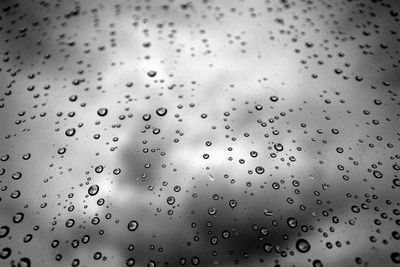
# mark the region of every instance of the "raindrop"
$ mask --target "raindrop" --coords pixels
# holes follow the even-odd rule
[[[293,217],[289,217],[287,220],[287,223],[290,228],[296,228],[297,224],[297,220]]]
[[[258,174],[262,174],[266,171],[265,170],[262,166],[257,166],[255,169],[256,173]]]
[[[269,231],[268,228],[264,227],[261,227],[260,230],[260,234],[264,236],[268,235]]]
[[[151,70],[147,72],[147,75],[152,78],[156,76],[157,72],[153,70]]]
[[[281,152],[279,151],[283,151],[283,145],[279,143],[275,143],[277,144],[274,144],[274,148],[278,151]]]
[[[104,167],[101,165],[99,165],[95,167],[95,172],[97,173],[101,173],[103,171]]]
[[[296,242],[296,248],[299,252],[303,253],[307,253],[310,249],[311,247],[308,241],[304,239],[298,239]]]
[[[390,257],[393,263],[398,264],[400,264],[400,253],[398,252],[392,252],[390,255]]]
[[[130,266],[134,266],[135,264],[135,259],[133,258],[128,258],[126,261],[126,265],[130,267]]]
[[[199,265],[200,261],[201,260],[197,257],[195,256],[191,259],[191,263],[196,266]]]
[[[75,222],[74,219],[68,219],[66,222],[66,227],[69,228],[73,226],[74,226]]]
[[[229,201],[229,205],[231,208],[235,208],[237,205],[237,201],[232,199],[232,200]]]
[[[30,159],[31,155],[30,153],[26,153],[22,156],[23,160],[27,160]]]
[[[10,195],[10,197],[14,199],[18,198],[21,194],[22,193],[18,190],[13,191]]]
[[[20,212],[18,213],[16,213],[13,218],[13,222],[16,223],[20,223],[24,218],[24,214]]]
[[[156,110],[156,114],[159,116],[165,116],[167,113],[167,109],[163,107],[161,107]]]
[[[276,96],[270,96],[270,100],[273,102],[277,102],[278,101],[278,97]]]
[[[0,259],[4,259],[3,260],[8,258],[12,253],[12,250],[8,247],[3,248],[0,252]]]
[[[222,236],[224,239],[228,239],[230,236],[230,232],[226,230],[222,231]]]
[[[158,128],[154,128],[153,130],[153,134],[157,135],[158,134],[160,133],[160,129]]]
[[[75,134],[76,131],[75,128],[70,128],[66,130],[65,133],[66,136],[71,137]]]
[[[273,246],[271,244],[267,243],[265,244],[264,244],[263,248],[265,252],[270,253],[272,252],[273,248]]]
[[[20,172],[16,172],[11,175],[12,179],[17,180],[18,180],[22,177],[22,173]]]
[[[323,265],[321,261],[322,260],[317,259],[312,262],[313,267],[323,267]]]
[[[93,258],[95,260],[100,260],[102,256],[102,253],[97,251],[97,252],[94,253]]]
[[[27,243],[31,241],[33,237],[33,235],[32,234],[28,234],[23,238],[23,242]]]
[[[97,114],[102,117],[106,116],[108,112],[107,108],[100,108],[97,110]]]
[[[251,151],[250,154],[250,156],[254,158],[258,156],[258,153],[255,151]]]
[[[142,117],[144,121],[149,121],[151,119],[151,115],[149,114],[144,114]]]
[[[61,155],[65,153],[66,152],[66,148],[64,147],[60,148],[57,150],[57,153]]]
[[[383,174],[379,171],[378,170],[374,170],[373,172],[373,176],[378,179],[381,179],[383,176]]]
[[[88,194],[91,196],[95,196],[98,192],[99,190],[99,186],[97,185],[91,185],[88,190]]]
[[[167,199],[168,206],[169,205],[173,205],[175,202],[175,198],[173,196],[169,196]]]
[[[8,226],[1,226],[0,229],[0,238],[3,238],[7,236],[10,230]]]
[[[138,227],[139,225],[137,221],[136,220],[132,220],[128,223],[127,227],[129,231],[135,231]]]
[[[176,192],[180,192],[181,188],[179,185],[175,185],[177,186],[174,186],[174,191]]]
[[[208,210],[208,214],[211,215],[215,215],[217,213],[217,209],[214,207],[210,207]]]
[[[265,209],[264,211],[264,215],[269,216],[273,216],[273,212],[271,210]]]

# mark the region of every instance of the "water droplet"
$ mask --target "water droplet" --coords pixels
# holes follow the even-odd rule
[[[321,261],[322,260],[317,259],[312,262],[313,267],[323,267],[323,265]]]
[[[61,155],[65,153],[66,152],[66,148],[64,147],[60,148],[57,150],[57,153]]]
[[[138,227],[139,225],[137,221],[136,220],[132,220],[128,223],[127,227],[129,231],[135,231]]]
[[[226,230],[222,231],[222,236],[224,239],[228,239],[230,236],[230,232]]]
[[[299,252],[303,253],[307,253],[310,249],[311,247],[308,241],[304,239],[298,239],[296,242],[296,248]]]
[[[12,253],[12,250],[8,247],[3,248],[0,252],[0,259],[4,259],[3,260],[8,258]]]
[[[156,114],[159,116],[165,116],[167,113],[167,109],[163,107],[161,107],[156,110]]]
[[[75,128],[70,128],[66,130],[65,133],[66,136],[71,137],[75,134],[76,131]]]
[[[175,202],[175,198],[173,196],[169,196],[167,199],[167,203],[170,205],[173,205]]]
[[[199,265],[200,261],[201,260],[197,257],[195,256],[191,259],[191,263],[196,266]]]
[[[158,134],[160,133],[160,129],[158,128],[154,128],[153,130],[153,134],[157,135]]]
[[[99,186],[97,185],[91,185],[88,190],[88,194],[91,196],[95,196],[98,192],[99,190]]]
[[[258,156],[258,152],[254,151],[251,151],[250,153],[251,157],[255,158],[256,157]]]
[[[390,257],[393,263],[398,264],[400,264],[400,253],[398,252],[394,252],[390,254]]]
[[[273,246],[271,244],[267,243],[265,244],[264,244],[263,248],[265,252],[270,253],[272,252],[273,248]]]
[[[149,114],[144,114],[142,117],[144,121],[149,121],[151,119],[151,115]]]
[[[211,215],[215,215],[217,213],[217,209],[214,207],[212,207],[208,209],[208,214]]]
[[[22,173],[20,172],[16,172],[11,175],[12,179],[17,180],[18,180],[22,177]]]
[[[0,238],[3,238],[7,236],[10,230],[8,226],[1,226],[0,229]]]
[[[273,212],[271,210],[265,209],[264,211],[264,215],[269,216],[273,216]]]
[[[265,170],[262,166],[257,166],[255,169],[256,173],[258,174],[262,174],[266,171]]]
[[[16,223],[20,223],[24,218],[24,214],[20,212],[18,213],[16,213],[13,218],[13,222]]]
[[[297,220],[293,217],[289,217],[287,220],[287,223],[290,228],[296,228],[297,224]]]
[[[378,179],[381,179],[383,176],[383,174],[379,171],[378,170],[374,170],[373,172],[373,176]]]
[[[75,224],[75,223],[74,219],[68,219],[66,222],[66,227],[70,228],[71,227]]]
[[[235,208],[237,205],[237,201],[233,199],[229,201],[229,205],[231,208]]]
[[[100,108],[97,110],[97,114],[102,117],[106,116],[108,112],[108,109],[106,108]]]
[[[101,173],[103,171],[104,167],[101,165],[99,165],[95,167],[95,172],[97,173]]]
[[[283,145],[279,143],[275,143],[277,144],[274,144],[274,148],[278,151],[281,152],[279,151],[283,151]]]
[[[130,266],[134,266],[135,264],[135,259],[133,258],[128,258],[126,261],[126,265],[130,267]]]
[[[147,72],[147,75],[152,78],[156,76],[157,72],[153,70],[151,70]]]
[[[26,153],[21,157],[25,160],[26,160],[30,159],[31,155],[30,153]]]
[[[268,228],[264,227],[261,227],[260,230],[260,234],[264,236],[268,235],[269,231]]]
[[[272,102],[277,102],[278,101],[278,97],[276,96],[271,96],[270,99]]]

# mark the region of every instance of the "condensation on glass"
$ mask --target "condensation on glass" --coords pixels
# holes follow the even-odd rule
[[[397,266],[400,262],[399,206],[400,134],[399,107],[400,65],[400,4],[396,1],[307,1],[249,1],[173,1],[73,1],[5,0],[0,4],[0,266],[346,266]]]

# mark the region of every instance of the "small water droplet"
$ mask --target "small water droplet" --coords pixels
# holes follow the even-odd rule
[[[102,117],[106,116],[108,112],[107,108],[100,108],[97,110],[97,114]]]
[[[311,247],[308,241],[304,239],[298,239],[296,242],[296,248],[299,252],[303,253],[307,253],[310,249]]]
[[[99,190],[99,186],[97,185],[91,185],[88,190],[88,194],[91,196],[95,196],[98,192]]]
[[[127,227],[129,231],[135,231],[138,227],[139,225],[137,221],[136,220],[132,220],[128,223]]]
[[[159,116],[165,116],[167,113],[167,109],[163,107],[161,107],[156,110],[156,114]]]

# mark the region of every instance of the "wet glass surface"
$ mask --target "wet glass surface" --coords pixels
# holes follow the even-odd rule
[[[0,266],[389,266],[400,265],[399,126],[400,3],[396,1],[172,1],[0,1]]]

